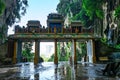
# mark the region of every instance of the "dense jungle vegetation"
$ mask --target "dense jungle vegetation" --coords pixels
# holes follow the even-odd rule
[[[88,29],[90,28],[94,28],[94,33],[100,36],[101,36],[101,40],[98,40],[102,43],[109,47],[113,47],[115,49],[120,49],[120,34],[119,36],[120,30],[119,31],[120,27],[120,21],[119,23],[120,15],[120,0],[60,0],[59,4],[57,5],[57,9],[58,13],[62,14],[65,18],[65,19],[68,18],[68,23],[71,23],[69,22],[76,20],[74,21],[78,20],[82,22],[84,26],[84,28]],[[86,51],[85,47],[87,46],[84,43],[84,48],[78,46],[83,46],[83,44],[78,43],[77,46],[77,54],[79,54],[80,53],[79,48],[81,48],[81,50]],[[82,60],[80,59],[79,58],[83,57],[84,56],[78,55],[78,59],[78,60]],[[61,60],[64,58],[59,57],[60,61]],[[85,57],[86,52],[83,52],[83,53]],[[113,25],[114,29],[113,28],[109,28],[112,26],[111,25]],[[65,50],[67,50],[67,46],[65,46]],[[58,52],[58,54],[60,57],[60,52]],[[65,55],[68,55],[67,51],[66,52],[67,54]],[[63,59],[65,60],[67,60],[67,59]],[[116,26],[117,24],[117,28]]]
[[[69,23],[74,20],[78,20],[82,22],[84,26],[84,28],[88,29],[90,28],[94,28],[94,34],[98,36],[101,36],[101,40],[100,41],[105,44],[109,46],[113,47],[117,49],[120,49],[120,13],[120,0],[58,0],[60,1],[56,8],[58,12],[58,13],[62,14],[65,18],[66,19],[68,18],[69,21],[67,22]],[[7,40],[7,36],[8,26],[12,26],[14,23],[19,21],[22,15],[23,15],[26,13],[26,9],[28,5],[28,0],[10,0],[12,1],[4,0],[0,0],[0,21],[1,19],[0,26],[0,44],[3,44]],[[58,50],[58,55],[63,57],[65,55],[70,56],[68,51],[70,50],[69,45],[71,45],[71,43],[58,43],[58,49],[62,49],[61,50],[63,51],[63,54],[62,53],[61,55],[59,50]],[[85,44],[79,44],[78,42],[77,46],[77,50],[80,54],[79,48],[84,51],[85,51]],[[64,49],[59,45],[61,44],[65,45]],[[60,60],[66,60],[66,58],[63,58],[59,57]],[[85,53],[86,55],[86,52],[82,52]],[[81,48],[82,46],[84,48]],[[64,53],[68,53],[66,54],[64,54]]]
[[[59,4],[58,4],[56,9],[58,12],[58,13],[62,14],[65,18],[66,20],[68,17],[68,24],[72,21],[76,21],[77,20],[81,21],[86,29],[94,28],[94,31],[95,35],[101,36],[101,40],[99,40],[99,41],[107,46],[112,47],[116,49],[120,49],[120,34],[119,36],[120,30],[119,32],[120,26],[120,21],[119,23],[120,15],[120,0],[60,0]],[[71,44],[70,42],[66,43],[61,43],[59,42],[57,46],[58,52],[58,57],[60,61],[64,61],[68,60],[71,55],[70,52],[71,51],[70,48]],[[85,56],[87,52],[86,51],[86,45],[87,44],[83,43],[82,44],[78,42],[77,45],[77,51],[78,61],[82,59],[81,58]],[[47,61],[53,61],[54,55],[52,55],[50,59]],[[111,28],[111,24],[113,27],[115,28]],[[68,26],[70,25],[66,25]],[[117,24],[117,28],[116,26]]]

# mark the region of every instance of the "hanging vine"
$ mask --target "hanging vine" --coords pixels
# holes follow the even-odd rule
[[[0,0],[0,16],[2,14],[5,8],[5,5],[2,0]]]

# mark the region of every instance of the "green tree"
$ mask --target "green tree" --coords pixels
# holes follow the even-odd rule
[[[54,54],[52,54],[50,58],[49,57],[48,62],[53,62],[54,60]]]
[[[23,46],[22,55],[26,60],[27,58],[27,61],[29,61],[33,60],[34,56],[34,53],[30,52],[32,51],[33,42],[24,42]]]
[[[60,2],[57,6],[57,9],[58,13],[62,14],[62,15],[66,16],[67,12],[68,14],[69,8],[70,0],[60,0]]]
[[[65,0],[61,1],[63,0],[60,0],[60,2],[57,7],[57,9],[58,13],[62,14],[66,16],[68,15],[66,14],[72,14],[72,17],[71,15],[69,16],[70,18],[69,18],[71,22],[71,19],[74,20],[79,20],[83,23],[84,27],[89,28],[94,28],[94,33],[103,37],[106,37],[104,36],[105,34],[105,30],[108,28],[106,27],[112,23],[110,22],[115,22],[119,27],[120,25],[119,23],[120,19],[120,8],[119,4],[120,6],[119,0],[70,0],[72,1],[67,0],[65,1],[69,1],[68,3],[64,3],[64,1]],[[106,13],[103,7],[103,6],[107,4],[106,8],[107,10],[107,11]],[[109,30],[106,34],[109,34]],[[114,38],[115,42],[117,39],[117,37],[116,38],[115,40]],[[116,35],[115,36],[118,36],[117,34],[118,34],[117,32]],[[63,6],[63,5],[67,5],[68,6]],[[106,35],[107,37],[109,36],[107,35]],[[76,7],[77,6],[79,7]]]
[[[93,19],[97,17],[101,19],[103,18],[103,14],[102,5],[104,1],[105,0],[95,0],[97,1],[93,0],[82,0],[82,7],[86,12],[86,14],[91,18],[89,19]]]
[[[114,13],[115,17],[117,17],[119,20],[120,18],[120,4],[115,10],[115,15]]]
[[[0,0],[0,21],[1,19],[0,26],[0,44],[4,43],[7,39],[7,37],[8,27],[13,25],[15,23],[20,21],[22,14],[23,16],[26,12],[27,7],[28,5],[28,1],[26,0]]]
[[[0,41],[1,51],[3,49],[2,45],[5,45],[7,49],[7,47],[5,43],[7,42],[8,33],[7,35],[8,31],[9,26],[13,27],[12,26],[13,24],[19,21],[20,21],[21,16],[24,14],[25,14],[28,4],[27,0],[0,0]],[[7,50],[3,50],[5,51],[0,52],[1,56],[3,54],[5,57],[6,53],[8,53]]]
[[[11,10],[10,10],[6,8],[5,9],[6,13],[7,12],[9,11],[9,15],[7,15],[8,17],[6,19],[6,24],[10,26],[11,26],[16,22],[17,22],[21,19],[21,15],[25,15],[27,6],[28,6],[28,1],[26,0],[14,0],[14,1],[11,5]]]

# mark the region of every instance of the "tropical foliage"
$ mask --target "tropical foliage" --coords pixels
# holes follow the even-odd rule
[[[72,47],[71,48],[72,44],[71,42],[58,42],[57,46],[57,50],[58,60],[61,61],[69,61],[70,57],[74,54],[72,54],[72,49],[71,51]],[[82,43],[78,42],[77,41],[76,46],[77,60],[77,61],[81,61],[83,57],[85,57],[87,53],[87,49],[86,51],[87,47],[86,49],[86,43]],[[54,54],[47,60],[50,61],[54,61]],[[64,47],[61,46],[61,44],[64,44]]]
[[[70,21],[73,20],[79,20],[83,23],[84,27],[89,28],[94,27],[95,33],[102,36],[102,37],[106,37],[104,36],[105,34],[105,29],[107,29],[107,26],[111,24],[111,22],[117,21],[115,23],[119,25],[120,13],[119,15],[120,11],[119,0],[69,0],[71,1],[67,0],[60,0],[60,2],[57,7],[57,9],[58,13],[63,14],[65,16],[67,16],[69,13]],[[106,13],[104,9],[105,7],[104,5],[106,5],[106,11]],[[117,37],[117,34],[116,35]]]
[[[31,52],[32,50],[33,43],[31,42],[24,42],[23,46],[22,55],[23,59],[27,59],[27,61],[32,61],[34,57],[34,53]]]
[[[111,0],[70,0],[72,1],[66,0],[60,0],[60,2],[57,7],[57,11],[65,16],[67,16],[67,14],[71,14],[72,13],[73,15],[69,17],[72,17],[73,20],[81,20],[83,23],[85,27],[89,27],[91,24],[92,26],[95,20],[95,18],[101,19],[105,18],[104,17],[103,7],[102,9],[104,3],[105,5],[106,1],[108,4],[109,2],[108,8],[112,8],[113,7],[109,7],[110,6],[114,6],[115,1]],[[115,9],[115,15],[116,17],[120,17],[120,6],[117,6]]]
[[[95,0],[74,0],[71,2],[68,0],[62,0],[64,1],[61,0],[57,7],[57,11],[62,14],[66,16],[67,14],[71,14],[72,12],[72,16],[71,16],[73,20],[81,20],[85,26],[86,27],[88,27],[93,24],[93,22],[94,18],[98,18],[102,19],[104,17],[103,13],[102,6],[101,6],[104,0],[100,1],[102,0],[93,1]],[[67,2],[68,1],[70,2]]]
[[[0,21],[1,19],[0,24],[0,44],[5,43],[5,42],[7,39],[7,34],[9,26],[11,26],[15,23],[20,21],[22,14],[23,16],[26,12],[27,7],[28,5],[28,1],[26,0],[0,0]]]
[[[103,18],[103,14],[102,5],[104,0],[95,0],[97,1],[93,0],[82,0],[82,7],[86,12],[87,16],[91,17],[89,18],[91,19],[95,19],[93,18],[97,17],[101,19]]]
[[[94,34],[96,35],[101,36],[101,40],[97,40],[100,42],[106,45],[103,45],[110,49],[115,49],[114,51],[119,49],[120,51],[120,38],[119,34],[120,30],[120,0],[60,0],[59,5],[58,3],[57,9],[58,13],[59,13],[65,16],[69,16],[69,18],[66,18],[70,21],[74,20],[78,20],[82,22],[84,27],[87,28],[94,28]],[[113,22],[114,27],[116,27],[115,25],[117,25],[117,27],[118,28],[110,29],[111,22],[112,24]],[[81,49],[84,51],[87,49],[83,48]],[[77,51],[78,52],[79,52],[78,48]],[[113,32],[109,31],[112,30]],[[67,1],[66,3],[64,2]],[[110,40],[109,38],[110,36]],[[80,43],[79,45],[81,45]],[[101,47],[103,47],[102,45]],[[76,7],[77,6],[79,7]]]
[[[57,10],[59,14],[60,13],[65,16],[67,15],[65,14],[67,14],[69,10],[69,6],[70,2],[69,0],[60,0],[60,2],[57,6]]]
[[[115,15],[114,13],[115,17],[120,18],[120,4],[115,10]]]

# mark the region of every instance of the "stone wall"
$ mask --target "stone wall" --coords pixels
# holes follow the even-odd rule
[[[0,57],[5,57],[7,53],[7,42],[5,43],[0,45]]]

